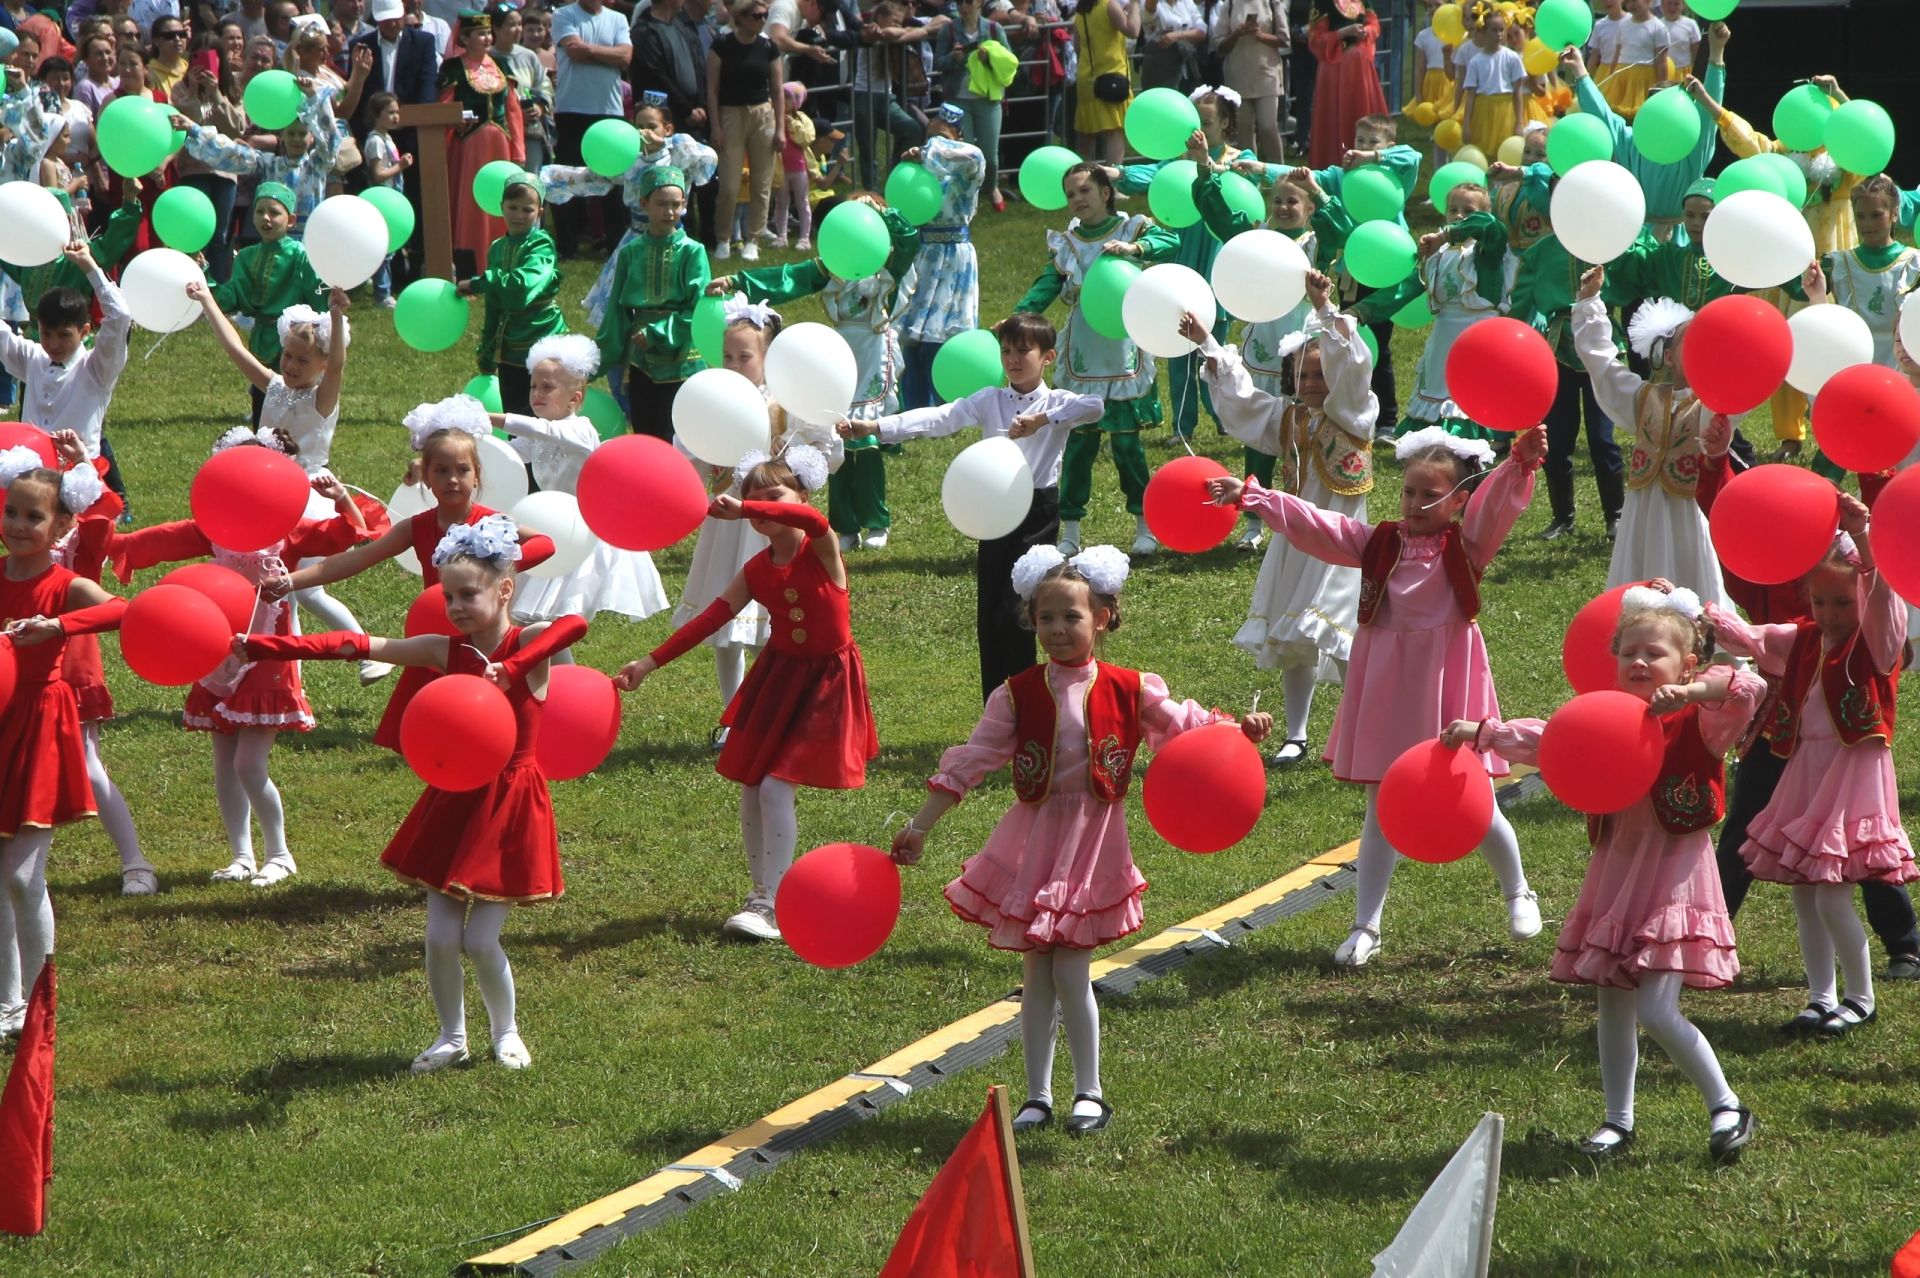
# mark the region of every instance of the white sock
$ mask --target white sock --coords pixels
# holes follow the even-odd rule
[[[1852,884],[1823,884],[1814,889],[1816,908],[1830,938],[1845,986],[1847,998],[1869,1013],[1875,1008],[1870,955],[1866,934],[1854,905]]]
[[[1302,740],[1306,738],[1316,683],[1316,666],[1308,665],[1285,668],[1282,673],[1286,740]]]
[[[1596,1034],[1605,1109],[1605,1121],[1629,1131],[1633,1129],[1635,1088],[1638,1058],[1637,995],[1636,990],[1599,987],[1597,991],[1598,1016]]]
[[[1044,951],[1028,951],[1023,955],[1022,1038],[1028,1100],[1052,1105],[1051,1079],[1058,1022],[1052,955]]]
[[[780,883],[794,859],[797,843],[796,789],[790,784],[769,776],[764,778],[758,787],[763,847],[762,877],[765,888],[770,895],[777,895]]]
[[[244,789],[254,819],[259,825],[268,861],[282,863],[293,869],[294,863],[286,843],[284,808],[279,793],[268,773],[268,760],[278,729],[266,728],[243,728],[235,736],[234,768]]]
[[[1479,852],[1492,869],[1504,898],[1511,898],[1529,889],[1522,865],[1516,833],[1496,802],[1489,831],[1479,846]]]
[[[1076,1094],[1101,1095],[1099,1040],[1099,1015],[1090,973],[1092,950],[1059,948],[1052,951],[1052,965],[1056,996],[1074,1068]],[[1090,1115],[1098,1112],[1098,1106],[1088,1106],[1085,1113]]]
[[[129,807],[122,793],[105,770],[98,748],[100,725],[96,722],[83,725],[83,740],[88,772],[100,824],[114,844],[119,855],[123,873],[136,868],[153,869],[142,852]]]
[[[1357,874],[1355,930],[1368,929],[1378,935],[1389,882],[1400,858],[1381,832],[1376,812],[1378,785],[1366,785],[1367,803],[1356,861]]]
[[[1838,1004],[1835,944],[1820,913],[1817,899],[1818,885],[1802,884],[1791,888],[1799,941],[1806,973],[1810,1004],[1831,1009]]]
[[[250,866],[255,863],[251,831],[251,805],[234,763],[239,740],[234,736],[213,732],[211,739],[217,805],[226,831],[232,860]]]
[[[464,978],[461,966],[466,909],[465,903],[443,893],[430,891],[427,896],[427,910],[425,944],[425,967],[430,992],[440,1024],[440,1035],[436,1044],[466,1045],[466,1029],[464,999]]]
[[[759,787],[742,787],[739,808],[740,824],[753,892],[757,894],[762,890],[765,874],[765,849],[759,792]]]
[[[0,884],[0,1011],[24,1005],[25,994],[21,987],[20,955],[10,895]]]
[[[1681,973],[1664,972],[1642,976],[1637,999],[1638,1019],[1667,1054],[1695,1085],[1710,1111],[1738,1106],[1738,1099],[1728,1085],[1714,1050],[1699,1029],[1679,1012],[1679,998],[1684,982]],[[1732,1123],[1721,1123],[1722,1116],[1715,1121],[1716,1127]]]
[[[716,674],[723,706],[730,705],[744,679],[748,649],[738,646],[715,648]]]
[[[48,955],[53,951],[55,936],[54,917],[46,880],[46,864],[52,836],[51,829],[23,830],[0,843],[0,876],[4,876],[4,889],[11,906],[14,936],[10,938],[17,949],[19,971],[17,981],[23,996],[30,994]]]
[[[511,908],[507,903],[476,901],[470,906],[463,933],[463,948],[475,975],[488,1014],[491,1039],[497,1043],[509,1034],[517,1034],[515,986],[509,961],[500,942],[500,934]]]

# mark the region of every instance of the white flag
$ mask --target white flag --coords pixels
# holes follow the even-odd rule
[[[1485,1278],[1489,1265],[1498,1188],[1504,1120],[1499,1113],[1487,1113],[1422,1197],[1392,1243],[1374,1257],[1374,1278]]]

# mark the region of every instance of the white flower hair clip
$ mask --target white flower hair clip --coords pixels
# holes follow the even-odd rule
[[[45,464],[40,455],[32,448],[22,445],[15,445],[0,452],[0,487],[8,486],[19,476],[32,470],[43,468]]]
[[[1697,621],[1703,614],[1703,604],[1696,592],[1685,587],[1676,587],[1670,592],[1663,592],[1647,586],[1634,586],[1625,591],[1622,597],[1622,611],[1668,611],[1676,613],[1691,621]]]
[[[105,485],[97,471],[90,462],[82,462],[62,474],[60,489],[61,504],[70,514],[78,515],[92,508],[101,498],[105,491]]]
[[[817,492],[826,485],[828,477],[828,462],[824,453],[812,445],[804,443],[788,443],[776,455],[786,463],[798,482],[809,492]],[[748,474],[756,467],[773,459],[773,455],[755,448],[743,455],[732,471],[735,487],[743,485]]]
[[[1126,554],[1109,545],[1098,545],[1086,548],[1070,559],[1063,556],[1055,546],[1042,545],[1030,549],[1021,556],[1012,569],[1012,583],[1019,598],[1030,600],[1042,581],[1063,564],[1069,564],[1084,577],[1096,593],[1116,596],[1124,585],[1131,567]]]
[[[1643,302],[1635,311],[1628,322],[1627,331],[1631,349],[1642,358],[1661,365],[1665,359],[1654,360],[1655,345],[1670,344],[1674,334],[1694,317],[1694,312],[1682,303],[1669,298],[1655,298]]]
[[[727,326],[743,321],[750,323],[757,329],[765,329],[778,318],[777,312],[768,303],[750,303],[744,293],[735,293],[724,303],[724,321]]]
[[[491,424],[486,407],[474,396],[458,394],[442,400],[419,405],[402,420],[409,432],[413,449],[418,452],[430,436],[440,429],[456,430],[479,439],[490,434]]]
[[[225,433],[216,440],[211,451],[214,456],[233,448],[250,444],[257,444],[283,455],[288,455],[280,437],[273,429],[266,427],[253,429],[243,426],[236,426]]]
[[[1190,93],[1189,100],[1197,104],[1209,95],[1214,95],[1227,102],[1237,109],[1242,105],[1243,99],[1240,93],[1227,86],[1212,86],[1203,84]]]
[[[314,342],[323,353],[330,351],[331,331],[331,313],[322,313],[303,303],[288,308],[278,316],[277,331],[283,347],[296,327],[312,326],[315,332]],[[350,324],[346,316],[341,315],[343,349],[350,347]]]
[[[1322,331],[1318,329],[1311,333],[1303,329],[1290,332],[1277,343],[1276,354],[1281,359],[1288,359],[1303,349]]]
[[[1491,466],[1495,459],[1491,445],[1483,440],[1472,440],[1453,435],[1440,426],[1429,426],[1400,437],[1395,444],[1396,459],[1403,462],[1422,452],[1435,447],[1441,448],[1481,469]]]
[[[456,557],[464,557],[490,563],[502,568],[518,563],[522,554],[516,525],[509,516],[493,513],[472,524],[456,524],[448,528],[433,552],[432,561],[435,568],[443,566]]]
[[[529,350],[526,366],[530,374],[539,364],[550,360],[557,363],[571,376],[583,381],[591,381],[599,370],[600,358],[597,342],[582,334],[562,334],[539,339]]]

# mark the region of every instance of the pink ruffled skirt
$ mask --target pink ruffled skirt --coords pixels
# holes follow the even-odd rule
[[[1909,839],[1900,823],[1896,780],[1888,746],[1879,740],[1848,747],[1832,736],[1802,736],[1769,805],[1752,821],[1741,855],[1755,878],[1788,885],[1854,883],[1868,880],[1900,885],[1920,876]]]
[[[987,929],[989,944],[1002,950],[1023,951],[1063,948],[1091,949],[1133,933],[1143,924],[1141,897],[1148,885],[1131,858],[1123,803],[1106,803],[1085,792],[1056,794],[1039,803],[1018,802],[1000,821],[981,851],[964,863],[959,875],[944,890],[954,914]]]
[[[1703,989],[1728,986],[1739,972],[1734,931],[1721,888],[1710,835],[1706,830],[1675,837],[1658,824],[1647,799],[1610,819],[1594,851],[1577,901],[1562,928],[1549,974],[1554,981],[1636,989],[1645,973],[1679,973],[1688,987]]]

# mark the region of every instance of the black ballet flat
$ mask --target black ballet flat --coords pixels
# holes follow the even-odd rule
[[[1819,1031],[1827,1019],[1834,1014],[1834,1009],[1825,1005],[1811,1002],[1788,1021],[1780,1026],[1781,1031],[1788,1035],[1797,1037],[1810,1035]]]
[[[1750,1110],[1744,1106],[1718,1108],[1712,1111],[1712,1115],[1731,1113],[1738,1115],[1738,1121],[1731,1127],[1715,1131],[1710,1135],[1709,1148],[1710,1156],[1715,1163],[1722,1165],[1730,1165],[1738,1160],[1741,1152],[1750,1142],[1757,1127],[1757,1121]]]
[[[1283,760],[1279,751],[1267,758],[1266,765],[1269,770],[1288,770],[1307,762],[1310,755],[1308,740],[1304,738],[1290,738],[1282,741],[1282,751],[1288,746],[1297,746],[1300,752],[1292,758]]]
[[[1611,1122],[1603,1122],[1593,1135],[1580,1143],[1579,1152],[1598,1159],[1607,1159],[1620,1154],[1631,1147],[1635,1138],[1633,1130]],[[1618,1133],[1619,1139],[1612,1142],[1604,1142],[1596,1139],[1602,1132]]]
[[[1064,1125],[1069,1135],[1077,1136],[1107,1128],[1113,1117],[1113,1108],[1101,1097],[1083,1093],[1075,1095],[1075,1102],[1090,1101],[1099,1106],[1100,1112],[1096,1115],[1086,1117],[1070,1114]]]
[[[1047,1102],[1035,1100],[1027,1100],[1011,1122],[1011,1130],[1017,1135],[1049,1126],[1053,1120],[1053,1110]],[[1040,1118],[1028,1118],[1025,1113],[1030,1110],[1040,1110]]]
[[[1877,1021],[1877,1008],[1868,1011],[1851,998],[1842,998],[1838,1007],[1830,1011],[1817,1027],[1817,1031],[1822,1037],[1837,1038],[1846,1035],[1859,1026]]]

